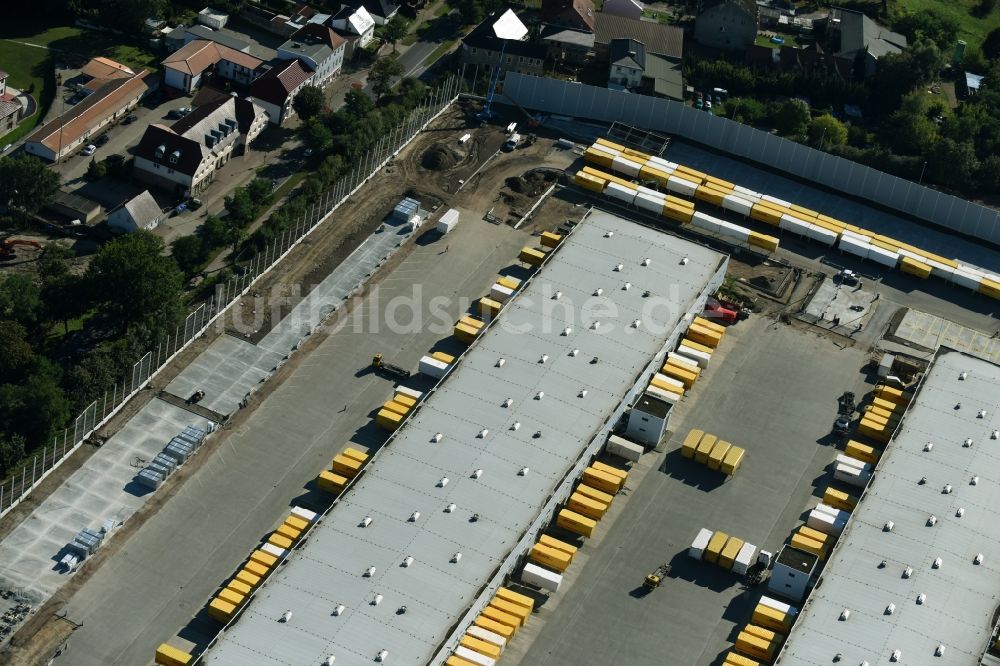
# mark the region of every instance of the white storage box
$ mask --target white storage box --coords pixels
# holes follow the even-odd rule
[[[807,516],[806,524],[811,528],[833,536],[839,536],[843,531],[846,521],[841,521],[827,513],[813,509]]]
[[[496,660],[479,653],[463,646],[459,646],[454,653],[457,656],[480,666],[496,666]]]
[[[705,549],[708,545],[714,533],[713,531],[703,528],[697,534],[688,550],[689,556],[700,561],[702,559]]]
[[[419,363],[419,372],[436,379],[442,379],[448,371],[449,365],[441,361],[430,356],[423,356]]]
[[[692,181],[681,178],[675,175],[671,175],[668,179],[667,184],[667,188],[671,191],[686,196],[693,196],[697,189],[698,185]]]
[[[787,214],[782,214],[778,225],[780,229],[789,231],[804,236],[808,235],[808,232],[810,225],[806,222],[794,216]]]
[[[444,213],[438,221],[436,229],[442,234],[446,234],[456,227],[459,221],[459,212],[455,209],[450,209]]]
[[[968,266],[965,266],[960,264],[958,268],[954,269],[951,278],[952,283],[965,288],[977,290],[981,284],[982,276],[978,271]]]
[[[612,160],[612,167],[614,170],[632,177],[638,177],[640,169],[643,165],[637,162],[619,155]]]
[[[760,598],[760,604],[778,611],[788,616],[793,617],[797,615],[798,609],[778,600],[765,595]]]
[[[622,202],[628,204],[633,204],[637,191],[621,185],[613,181],[609,181],[604,191],[608,197]]]
[[[502,652],[506,646],[506,639],[502,636],[496,633],[475,625],[471,625],[466,632],[469,635],[497,646]]]
[[[640,193],[635,198],[634,203],[638,208],[655,214],[661,214],[665,204],[665,198],[661,195],[652,195]]]
[[[658,387],[650,385],[646,388],[645,393],[665,401],[671,404],[675,404],[679,401],[679,397],[677,394],[661,389]]]
[[[873,466],[869,464],[845,454],[838,454],[835,459],[835,463],[854,467],[863,471],[870,471]]]
[[[681,388],[685,388],[683,382],[658,372],[654,374],[654,378],[661,382],[674,385]]]
[[[709,353],[694,349],[682,344],[678,348],[676,352],[677,354],[688,358],[696,362],[703,369],[708,367],[711,356]]]
[[[871,472],[859,468],[838,463],[834,470],[834,478],[839,481],[858,487],[864,487],[871,477]]]
[[[607,452],[616,455],[633,462],[639,461],[644,451],[644,447],[621,437],[614,435],[610,435],[606,448]]]
[[[667,359],[683,366],[687,366],[695,370],[700,371],[700,367],[696,361],[675,352],[667,352]]]
[[[562,581],[562,575],[531,563],[527,563],[523,570],[521,578],[522,582],[547,590],[554,592],[558,591]]]
[[[395,391],[402,394],[410,397],[418,401],[423,397],[423,393],[417,390],[407,387],[400,385],[395,388]]]
[[[770,202],[789,209],[792,205],[791,203],[780,199],[776,197],[765,194],[762,194],[761,197],[762,200]]]
[[[696,211],[693,215],[691,221],[692,226],[707,231],[714,233],[718,233],[721,220],[715,217],[699,211]]]
[[[821,227],[807,223],[807,229],[806,236],[823,244],[829,246],[833,246],[837,241],[838,237],[837,233]]]
[[[897,253],[872,245],[869,248],[868,258],[881,265],[889,267],[895,267],[899,261],[899,257]]]
[[[742,196],[735,194],[731,194],[723,197],[722,208],[746,216],[751,215],[753,203]]]
[[[745,227],[724,221],[720,221],[718,233],[724,237],[736,239],[741,242],[747,242],[749,238],[750,230]]]
[[[317,513],[307,509],[300,507],[294,507],[290,510],[292,514],[310,523],[314,522],[317,516]]]
[[[870,245],[866,240],[862,240],[858,238],[842,235],[838,245],[840,249],[847,253],[864,259],[868,257]]]
[[[733,573],[740,575],[744,575],[752,564],[753,564],[757,549],[755,545],[748,543],[744,543],[736,557],[732,569]]]
[[[734,185],[734,192],[741,194],[752,199],[760,200],[763,196],[761,194],[748,188],[738,185]]]
[[[513,290],[510,289],[499,284],[493,284],[491,288],[490,298],[500,303],[504,303],[511,298],[513,294]]]

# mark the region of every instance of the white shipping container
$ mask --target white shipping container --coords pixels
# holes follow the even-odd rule
[[[697,211],[692,215],[691,223],[694,227],[714,233],[718,232],[721,220],[713,216]]]
[[[511,289],[499,284],[493,284],[491,288],[490,298],[500,303],[504,303],[512,297],[513,293]]]
[[[662,194],[656,196],[640,193],[635,198],[634,203],[639,209],[658,214],[662,213],[665,203],[665,199]]]
[[[829,514],[816,510],[812,510],[807,517],[806,524],[811,528],[829,535],[839,536],[843,529],[843,525],[839,525],[838,520]]]
[[[891,251],[873,245],[869,247],[868,258],[881,265],[889,267],[895,267],[899,260],[898,253]]]
[[[762,195],[755,191],[745,187],[738,185],[734,185],[734,192],[747,196],[751,198],[759,200]]]
[[[291,509],[291,513],[296,516],[310,523],[314,522],[317,516],[317,513],[307,509],[300,507],[296,506]]]
[[[806,235],[810,238],[828,246],[833,246],[837,241],[838,236],[837,233],[821,227],[807,223],[807,230]]]
[[[645,391],[645,393],[669,403],[670,404],[676,404],[680,397],[676,394],[659,388],[655,386],[648,386]]]
[[[443,234],[446,234],[456,227],[459,221],[459,212],[455,209],[450,209],[442,215],[437,224],[437,231]]]
[[[695,370],[699,370],[700,367],[696,361],[675,352],[668,352],[667,359],[683,366],[688,366]]]
[[[728,238],[734,238],[742,242],[748,241],[750,232],[748,228],[724,221],[720,221],[718,234]]]
[[[644,194],[660,198],[665,200],[665,195],[658,191],[651,188],[640,185],[636,187],[639,194]]]
[[[871,465],[845,454],[838,454],[835,459],[836,463],[855,467],[859,469],[859,470],[870,471],[872,467]]]
[[[612,181],[609,181],[604,191],[604,192],[608,197],[622,202],[628,204],[632,204],[637,194],[636,190],[631,189]]]
[[[644,447],[621,437],[614,435],[610,435],[606,448],[607,452],[616,455],[633,462],[639,461],[644,451]]]
[[[496,660],[463,646],[459,646],[454,653],[457,656],[480,666],[496,666]]]
[[[804,236],[808,235],[808,232],[810,225],[806,222],[794,216],[787,214],[782,214],[778,225],[780,229],[786,230]]]
[[[760,604],[778,611],[788,616],[794,617],[798,614],[798,609],[778,600],[765,595],[760,598]]]
[[[501,652],[506,648],[506,639],[502,636],[496,633],[475,625],[473,625],[468,628],[466,633],[471,636],[492,644],[500,648]]]
[[[836,508],[820,501],[815,508],[817,510],[826,513],[835,518],[841,518],[846,520],[849,517],[850,513]]]
[[[723,197],[722,208],[746,216],[751,214],[753,203],[740,195],[735,194],[731,194]]]
[[[522,582],[547,590],[554,592],[558,591],[562,581],[562,575],[543,568],[532,563],[527,563],[523,570],[521,578]]]
[[[693,196],[697,189],[698,185],[692,181],[681,178],[675,175],[672,175],[668,178],[667,187],[670,191],[686,196]]]
[[[841,237],[848,237],[857,240],[862,241],[866,244],[870,244],[871,236],[858,233],[845,228],[841,232]]]
[[[619,155],[614,158],[612,162],[612,167],[614,170],[632,177],[638,177],[640,169],[643,165],[638,162]]]
[[[788,208],[789,208],[793,205],[791,203],[769,195],[762,194],[760,199]]]
[[[673,172],[678,167],[677,163],[674,163],[657,156],[651,156],[647,162],[647,165],[662,171]]]
[[[862,241],[852,237],[842,236],[839,242],[838,247],[846,253],[862,258],[868,258],[870,244],[866,241]]]
[[[836,464],[834,471],[834,479],[857,487],[864,487],[867,483],[871,476],[870,472],[846,465],[842,464]]]
[[[705,549],[708,545],[714,533],[713,531],[705,528],[702,528],[693,540],[688,552],[689,556],[700,561],[702,559]]]
[[[744,543],[737,555],[735,559],[732,571],[738,575],[744,575],[750,566],[754,563],[754,559],[757,549],[755,545],[748,543]]]
[[[676,353],[686,357],[696,362],[703,369],[708,367],[711,358],[711,354],[698,350],[692,348],[682,344],[677,348]]]
[[[975,269],[960,264],[958,268],[954,269],[951,279],[952,283],[965,288],[976,290],[981,283],[982,277]]]
[[[395,389],[395,391],[402,394],[410,397],[415,400],[419,401],[423,395],[423,393],[417,390],[407,387],[399,385]]]
[[[420,373],[424,374],[436,379],[440,379],[444,377],[447,372],[449,365],[437,359],[430,356],[423,356],[420,361],[418,369]]]
[[[931,266],[931,275],[946,280],[951,280],[955,269],[951,266],[932,259],[924,259],[923,261]]]
[[[280,548],[270,543],[264,543],[259,550],[261,550],[268,553],[273,555],[278,558],[281,559],[289,552],[285,549]]]
[[[684,386],[683,382],[680,381],[658,372],[654,374],[654,378],[662,382],[674,385],[678,387],[683,388]]]

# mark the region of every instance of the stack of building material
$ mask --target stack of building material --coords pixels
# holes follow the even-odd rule
[[[715,532],[702,528],[692,542],[688,549],[689,556],[695,559],[700,559],[720,566],[739,575],[744,575],[752,564],[757,553],[757,547],[739,538],[731,536],[721,531]]]
[[[683,457],[694,460],[707,466],[711,469],[720,471],[731,477],[740,467],[745,456],[745,450],[741,447],[733,445],[699,429],[692,429],[685,438],[682,444],[681,453]]]
[[[638,444],[617,435],[611,435],[608,440],[606,447],[606,451],[610,454],[616,455],[632,462],[638,462],[644,452],[644,447]]]
[[[838,454],[834,462],[834,479],[853,486],[865,488],[872,475],[873,471],[873,465],[864,462],[848,455]]]
[[[807,526],[818,531],[835,537],[840,535],[846,526],[850,515],[849,512],[840,510],[820,502],[816,508],[810,511],[806,521]]]
[[[753,611],[752,623],[782,634],[788,634],[798,612],[796,608],[765,595],[761,599]]]
[[[769,663],[773,661],[783,638],[775,632],[757,625],[749,624],[738,635],[734,647],[736,651],[754,659]]]
[[[485,323],[469,315],[466,315],[457,321],[454,327],[454,335],[457,340],[465,344],[471,344],[482,331]]]
[[[164,643],[157,648],[154,661],[157,666],[186,666],[193,661],[193,656],[188,653]]]
[[[449,209],[442,215],[437,224],[436,230],[443,235],[448,233],[457,226],[460,217],[459,212],[455,209]]]
[[[821,560],[825,560],[833,540],[831,536],[825,533],[805,525],[800,527],[791,535],[790,545],[795,548],[816,555]]]
[[[725,333],[725,329],[720,325],[700,317],[696,317],[686,334],[686,338],[714,350],[720,344]]]
[[[703,369],[708,367],[714,348],[708,346],[697,342],[689,338],[683,338],[680,342],[676,351],[677,354],[685,357],[695,362]]]

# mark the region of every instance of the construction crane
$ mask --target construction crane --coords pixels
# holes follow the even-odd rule
[[[36,248],[41,251],[45,250],[39,242],[21,239],[3,239],[0,243],[0,260],[14,258],[16,254],[15,246],[31,246]]]
[[[509,40],[521,41],[529,33],[527,28],[509,8],[492,26],[494,34],[501,42],[500,58],[492,74],[487,97],[482,113],[482,118],[488,120],[492,115],[492,104],[504,62],[504,53]]]

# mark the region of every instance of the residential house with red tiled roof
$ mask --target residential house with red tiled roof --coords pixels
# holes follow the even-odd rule
[[[267,111],[270,122],[279,125],[295,113],[292,104],[294,98],[303,87],[312,83],[315,73],[301,61],[297,60],[280,61],[266,73],[255,80],[249,88],[249,94],[253,100]]]
[[[52,121],[35,130],[25,141],[24,148],[26,152],[51,161],[56,161],[84,146],[104,128],[127,115],[150,90],[145,80],[148,73],[144,70],[131,77],[110,79],[70,109]]]
[[[14,129],[18,123],[22,110],[22,106],[13,93],[8,93],[6,89],[6,80],[8,76],[7,72],[0,70],[0,136]]]
[[[163,60],[164,74],[164,83],[168,86],[190,93],[202,84],[205,73],[211,71],[217,76],[233,81],[238,84],[247,85],[255,78],[255,72],[264,63],[261,59],[217,43],[204,40],[196,40],[189,43]]]

